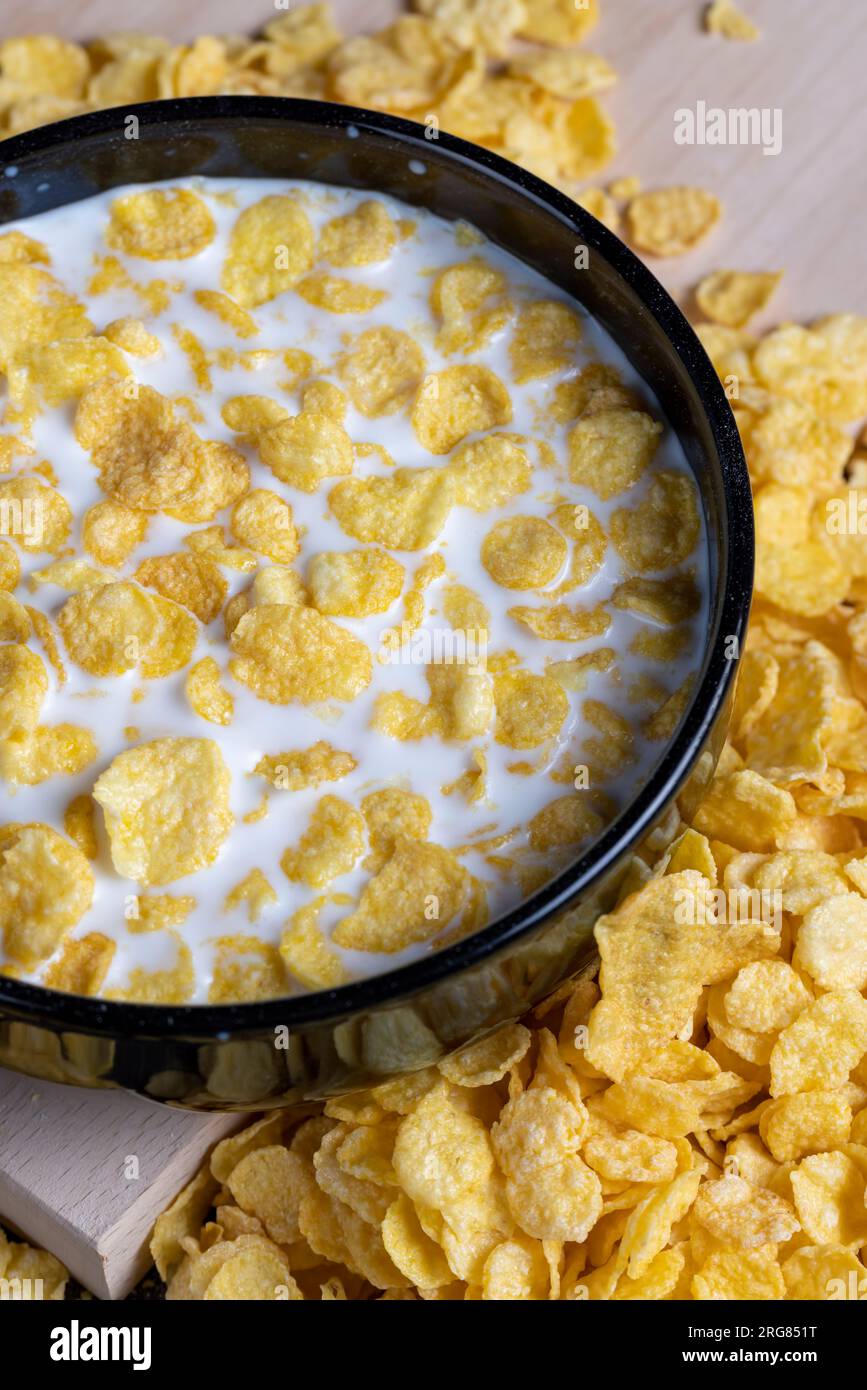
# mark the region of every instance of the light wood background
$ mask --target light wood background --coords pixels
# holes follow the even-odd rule
[[[712,268],[784,269],[786,278],[766,316],[767,323],[783,318],[805,319],[836,310],[867,312],[867,102],[863,93],[867,60],[867,0],[740,0],[743,9],[762,26],[762,40],[750,45],[703,33],[701,0],[600,0],[602,19],[587,44],[614,63],[622,82],[602,97],[618,126],[620,152],[611,173],[638,173],[646,186],[700,182],[724,198],[726,219],[709,241],[685,258],[653,262],[653,269],[684,303],[695,281]],[[117,29],[148,29],[179,41],[204,32],[253,32],[276,13],[265,0],[92,0],[0,0],[0,33],[54,32],[80,39]],[[783,149],[779,157],[764,156],[759,147],[677,147],[673,140],[674,111],[701,99],[710,106],[778,108],[782,111]],[[402,9],[400,0],[333,0],[333,10],[346,31],[376,29]]]

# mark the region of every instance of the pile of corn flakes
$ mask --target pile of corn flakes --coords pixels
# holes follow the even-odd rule
[[[756,340],[745,325],[774,289],[774,278],[724,270],[700,286],[701,334],[734,406],[755,491],[758,538],[756,601],[726,750],[709,793],[690,826],[672,812],[668,847],[637,860],[619,905],[597,924],[600,976],[568,984],[532,1013],[419,1074],[330,1102],[315,1116],[270,1115],[215,1147],[208,1164],[157,1222],[152,1251],[172,1299],[835,1299],[867,1276],[861,1257],[867,1243],[867,626],[867,433],[852,433],[867,412],[867,321],[837,314],[807,327],[785,323]],[[550,101],[593,99],[529,83],[533,99],[515,86],[559,53],[545,51],[482,83],[484,118],[464,88],[465,132],[518,155],[539,140],[543,166],[574,159],[584,117]],[[312,89],[407,111],[451,96],[439,50],[428,45],[424,63],[407,63],[400,24],[383,35],[351,41],[301,68]],[[447,15],[467,79],[509,31],[550,42],[579,39],[572,4],[433,0],[422,11]],[[693,244],[715,201],[697,191],[641,207],[629,220],[639,245],[678,253]],[[279,76],[276,36],[247,69],[283,91],[296,49]],[[141,69],[182,72],[195,48],[137,58]],[[732,5],[715,0],[712,31],[747,38]]]

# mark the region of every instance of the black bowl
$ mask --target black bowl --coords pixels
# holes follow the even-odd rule
[[[0,1064],[43,1078],[90,1086],[121,1086],[160,1100],[198,1109],[252,1109],[287,1105],[346,1092],[425,1065],[500,1022],[517,1017],[562,982],[593,964],[593,922],[611,905],[634,854],[654,830],[661,844],[674,799],[689,813],[712,774],[723,741],[738,652],[748,619],[753,567],[752,509],[748,478],[734,419],[711,364],[682,314],[653,276],[617,238],[565,195],[492,153],[403,119],[316,101],[248,97],[209,97],[152,103],[77,117],[8,139],[0,151],[0,221],[26,217],[122,184],[194,175],[305,178],[386,193],[450,219],[464,219],[579,300],[618,343],[662,404],[700,487],[710,543],[710,611],[704,656],[692,701],[673,739],[633,801],[579,860],[525,903],[474,935],[417,963],[335,990],[259,1003],[177,1007],[98,1001],[0,978]],[[575,270],[578,247],[588,248],[588,268]]]

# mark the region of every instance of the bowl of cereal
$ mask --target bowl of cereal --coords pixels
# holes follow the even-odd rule
[[[0,1065],[76,1085],[115,1086],[192,1108],[266,1108],[350,1092],[415,1072],[525,1010],[592,963],[594,921],[650,873],[645,856],[675,841],[720,752],[753,579],[750,489],[734,422],[715,374],[682,314],[628,248],[565,195],[493,154],[400,118],[315,101],[215,96],[88,114],[4,141],[0,186],[0,349],[7,386],[2,439],[0,710]]]

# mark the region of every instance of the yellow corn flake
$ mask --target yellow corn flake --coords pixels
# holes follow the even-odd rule
[[[425,669],[430,691],[430,708],[437,714],[439,730],[445,738],[468,739],[486,733],[492,723],[494,712],[494,697],[491,677],[486,671],[469,665],[431,664]]]
[[[519,37],[558,47],[570,47],[583,41],[598,22],[599,14],[597,0],[590,0],[576,7],[572,0],[525,0],[526,16],[519,29]]]
[[[27,735],[0,745],[0,773],[12,785],[36,785],[58,774],[72,775],[77,773],[94,761],[97,755],[96,740],[89,729],[66,723],[49,726],[38,726]]]
[[[194,301],[207,311],[216,315],[223,323],[232,328],[238,337],[245,338],[254,336],[260,331],[251,314],[230,296],[219,291],[201,289],[194,292]]]
[[[636,175],[626,175],[613,180],[608,187],[608,191],[612,198],[622,201],[627,201],[634,198],[641,191],[641,179]]]
[[[108,323],[104,330],[104,337],[111,343],[133,356],[148,358],[158,355],[161,351],[160,339],[149,331],[141,320],[132,316],[124,316]]]
[[[409,836],[418,840],[427,840],[432,818],[432,811],[427,798],[399,787],[389,787],[369,794],[362,799],[361,806],[369,837],[370,853],[364,861],[364,867],[371,873],[378,872],[393,853],[397,835]]]
[[[592,488],[604,501],[634,486],[652,460],[662,432],[661,424],[642,412],[623,408],[601,411],[578,421],[569,436],[569,472],[573,483]]]
[[[442,323],[436,339],[437,348],[448,355],[458,352],[471,353],[479,350],[507,323],[512,311],[510,302],[504,298],[507,281],[505,275],[480,258],[448,267],[436,277],[431,290],[430,303],[433,314]]]
[[[525,450],[518,442],[506,435],[493,434],[476,441],[467,442],[457,448],[449,465],[455,504],[481,511],[500,506],[512,498],[529,490],[532,479],[532,469]]]
[[[550,802],[532,817],[528,825],[529,843],[534,850],[545,851],[566,846],[573,847],[589,839],[603,828],[602,818],[588,805],[586,794],[575,792]]]
[[[148,190],[115,199],[111,208],[111,219],[105,234],[106,245],[130,255],[150,260],[169,259],[185,259],[197,255],[213,241],[217,231],[214,220],[204,201],[190,189]]]
[[[785,1298],[785,1283],[776,1257],[759,1250],[736,1251],[723,1250],[712,1252],[692,1279],[691,1290],[693,1299],[698,1301],[721,1300],[774,1300]]]
[[[487,632],[490,620],[488,609],[476,593],[464,585],[452,584],[443,589],[441,596],[442,610],[447,620],[454,629],[481,632]]]
[[[745,272],[722,270],[706,276],[700,283],[695,292],[696,301],[702,313],[712,321],[736,329],[742,328],[767,305],[781,278],[781,272]]]
[[[14,548],[8,541],[0,540],[0,588],[5,592],[10,592],[17,587],[20,575],[20,562]]]
[[[434,20],[460,48],[472,51],[480,49],[496,57],[504,57],[511,39],[527,17],[523,0],[415,0],[415,9]]]
[[[268,566],[258,570],[254,576],[251,594],[253,605],[269,604],[303,605],[307,603],[307,594],[301,579],[293,570],[279,566]]]
[[[323,782],[339,780],[349,774],[358,764],[351,754],[336,749],[327,742],[319,741],[307,749],[289,751],[263,757],[256,765],[254,773],[267,779],[276,789],[295,790],[318,786]]]
[[[787,322],[764,337],[755,350],[753,360],[756,376],[762,384],[775,392],[795,399],[818,415],[839,423],[847,423],[862,418],[867,411],[867,387],[864,374],[867,357],[867,318],[853,314],[837,314],[820,319],[807,328]]]
[[[75,927],[91,905],[94,885],[93,874],[83,853],[47,825],[36,823],[22,825],[8,824],[0,829],[0,932],[6,954],[15,962],[30,970],[52,955],[70,929]]]
[[[542,300],[527,305],[520,313],[509,351],[513,376],[518,384],[547,376],[572,364],[581,335],[580,319],[573,309],[559,301]]]
[[[413,1283],[432,1292],[452,1284],[454,1277],[441,1247],[424,1229],[414,1206],[405,1193],[400,1193],[386,1213],[382,1223],[382,1234],[385,1247],[396,1267]]]
[[[726,992],[724,1007],[727,1019],[734,1027],[758,1033],[778,1032],[790,1025],[811,1001],[811,995],[800,976],[787,962],[780,960],[767,960],[750,963],[740,970]]]
[[[558,681],[567,692],[580,692],[586,689],[589,676],[593,671],[610,671],[615,664],[616,654],[613,648],[599,648],[580,657],[560,661],[551,661],[547,663],[546,673]],[[567,780],[571,780],[574,773],[570,773]]]
[[[167,675],[189,662],[195,646],[197,631],[195,620],[184,608],[158,595],[150,594],[125,580],[86,588],[70,597],[58,613],[58,625],[72,659],[94,676],[116,676],[138,667],[146,680]]]
[[[176,947],[175,963],[170,967],[149,971],[139,965],[129,970],[128,985],[111,989],[105,992],[105,998],[122,1001],[159,1004],[180,1004],[189,1000],[195,985],[195,973],[191,951],[176,933],[170,932]]]
[[[270,195],[241,213],[233,228],[221,278],[222,289],[245,309],[253,308],[274,298],[295,285],[312,264],[314,241],[313,228],[298,199],[287,195]]]
[[[760,38],[761,30],[739,10],[732,0],[711,0],[704,11],[704,25],[707,32],[717,34],[729,39],[744,41],[753,41]]]
[[[419,386],[412,412],[413,427],[421,446],[436,456],[447,453],[469,434],[509,423],[512,417],[512,404],[507,389],[499,377],[488,367],[467,364],[428,374]]]
[[[611,623],[610,615],[600,606],[594,609],[571,609],[563,604],[547,608],[517,606],[508,609],[508,615],[539,637],[547,640],[570,641],[582,641],[594,636],[604,635]]]
[[[120,753],[96,781],[92,794],[104,812],[113,863],[119,874],[144,884],[166,884],[213,863],[234,822],[229,805],[230,777],[217,744],[209,739],[166,737]]]
[[[298,553],[299,543],[291,506],[277,494],[266,489],[254,489],[237,503],[233,511],[230,524],[232,534],[239,543],[279,563],[289,564]]]
[[[84,548],[100,564],[112,567],[119,567],[128,559],[132,552],[146,537],[148,518],[145,512],[135,510],[111,498],[107,498],[91,506],[85,514],[82,527],[82,541]]]
[[[74,797],[64,811],[64,831],[88,859],[92,860],[97,857],[98,847],[95,818],[95,805],[91,796],[86,793]]]
[[[234,698],[222,685],[220,668],[213,657],[204,657],[189,669],[185,683],[185,693],[191,707],[200,717],[211,723],[224,726],[231,723],[234,710]]]
[[[28,381],[48,405],[55,406],[77,399],[95,382],[106,376],[128,377],[130,370],[120,350],[105,338],[95,336],[35,345],[19,362],[26,371]]]
[[[348,405],[348,399],[342,390],[333,383],[326,380],[317,380],[309,383],[303,387],[301,394],[302,413],[311,412],[325,415],[339,423],[344,422]]]
[[[543,588],[556,578],[565,565],[568,553],[566,541],[550,524],[540,518],[531,516],[516,516],[498,523],[486,534],[481,547],[481,559],[485,569],[498,585],[508,588],[519,589]]]
[[[140,563],[133,576],[138,583],[156,590],[166,598],[189,609],[204,624],[211,622],[221,610],[228,588],[227,583],[214,563],[205,555],[176,553],[168,555],[149,557]]]
[[[258,563],[255,555],[250,551],[237,546],[227,545],[222,525],[216,525],[188,533],[184,538],[184,542],[194,554],[205,559],[209,563],[225,566],[234,570],[245,573],[257,570]]]
[[[612,230],[616,231],[619,225],[619,213],[613,200],[603,188],[586,188],[581,194],[578,200],[581,206]]]
[[[227,893],[224,902],[224,911],[230,911],[246,903],[249,923],[257,922],[265,909],[279,900],[276,893],[261,870],[255,867]]]
[[[859,893],[842,893],[827,898],[810,909],[803,919],[798,933],[796,963],[823,989],[863,989],[867,983],[867,900]]]
[[[687,870],[650,881],[639,893],[629,896],[615,912],[597,922],[596,938],[602,960],[601,979],[603,999],[590,1018],[587,1059],[618,1081],[647,1049],[679,1033],[689,1023],[698,1004],[702,984],[725,978],[742,965],[775,953],[779,941],[775,932],[757,922],[745,921],[721,927],[717,921],[709,882],[698,872]]]
[[[290,919],[281,937],[280,952],[286,969],[308,989],[330,989],[348,983],[351,978],[338,953],[331,948],[319,925],[319,918],[325,904],[331,901],[349,902],[345,895],[333,895],[333,897],[321,897],[297,910]]]
[[[324,225],[320,234],[317,250],[318,257],[337,267],[364,266],[388,260],[397,242],[398,233],[392,218],[383,204],[372,198],[360,203],[350,212],[332,219]]]
[[[838,1296],[845,1297],[849,1288],[862,1289],[867,1270],[855,1254],[842,1245],[803,1245],[781,1263],[789,1300],[826,1301],[838,1290]]]
[[[809,533],[812,498],[803,488],[792,488],[770,483],[760,489],[754,498],[757,530],[756,589],[760,595],[794,613],[807,617],[820,615],[845,597],[851,580],[842,565],[827,545],[811,538]]]
[[[406,408],[415,395],[424,372],[424,357],[420,346],[410,334],[391,327],[370,328],[352,339],[338,362],[339,375],[356,409],[368,418],[394,414]]]
[[[538,675],[524,670],[497,675],[494,679],[494,696],[496,708],[496,742],[518,750],[536,748],[558,734],[569,713],[568,698],[559,682],[549,675]]]
[[[307,582],[312,603],[321,613],[334,616],[363,617],[386,612],[400,596],[405,576],[404,567],[382,550],[356,550],[352,551],[322,552],[311,558],[307,575]]]
[[[419,550],[427,548],[437,537],[447,521],[453,502],[452,481],[448,469],[424,468],[400,468],[392,475],[346,480],[336,485],[329,495],[329,506],[341,527],[347,534],[362,542],[379,544],[388,549]]]
[[[849,1140],[852,1117],[851,1107],[842,1093],[833,1091],[812,1091],[804,1094],[784,1096],[765,1105],[759,1120],[759,1131],[763,1142],[774,1158],[781,1163],[797,1161],[810,1154],[841,1147]]]
[[[50,258],[47,248],[41,243],[18,231],[12,231],[0,235],[0,263],[35,263],[50,264]]]
[[[660,623],[676,624],[694,616],[700,606],[700,593],[692,575],[686,573],[662,581],[635,577],[621,582],[615,590],[611,600],[614,607],[634,612]]]
[[[370,726],[390,737],[405,741],[415,741],[429,736],[443,734],[442,716],[437,709],[406,695],[401,691],[388,691],[377,697]]]
[[[509,59],[507,70],[511,75],[525,79],[555,96],[570,100],[575,100],[612,86],[618,80],[615,71],[607,61],[599,55],[581,50],[563,52],[538,50],[532,50],[517,54]],[[613,196],[633,196],[629,193]]]
[[[755,1186],[731,1173],[722,1178],[706,1182],[699,1188],[693,1208],[694,1219],[715,1237],[729,1247],[751,1249],[788,1240],[801,1226],[790,1202],[764,1188]]]
[[[276,400],[261,395],[242,395],[227,399],[221,410],[221,418],[231,429],[255,442],[262,431],[289,418],[290,412]]]
[[[865,1178],[867,1174],[867,1148],[852,1144],[847,1151],[825,1152],[804,1157],[790,1176],[795,1206],[804,1232],[812,1243],[820,1245],[840,1245],[855,1251],[867,1241],[867,1212],[864,1201]]]
[[[338,923],[333,934],[334,944],[354,949],[392,953],[417,942],[427,941],[448,925],[464,905],[469,885],[469,874],[450,851],[440,846],[397,834],[392,855],[383,867],[364,887],[357,909]]]
[[[350,701],[369,685],[372,677],[372,660],[370,652],[363,642],[313,609],[266,601],[243,615],[232,632],[230,644],[234,655],[229,667],[233,676],[254,691],[259,698],[278,704],[287,704],[297,700],[305,704],[332,699]]]
[[[615,509],[610,520],[610,536],[612,543],[630,568],[640,572],[665,569],[683,562],[694,551],[699,535],[699,518],[696,489],[691,479],[682,474],[660,471],[653,479],[645,500],[632,507]]]
[[[844,1085],[850,1073],[867,1051],[867,1002],[855,990],[841,990],[828,992],[806,1007],[788,1028],[781,1032],[770,1054],[770,1093],[773,1098],[799,1092],[832,1090]]]
[[[65,548],[72,525],[73,517],[68,503],[61,493],[31,477],[18,477],[0,482],[0,503],[4,516],[4,532],[10,536],[28,553],[38,554],[45,552],[57,554]]]
[[[104,490],[126,506],[146,511],[164,510],[178,519],[192,522],[212,519],[217,511],[241,497],[249,485],[249,470],[241,454],[226,444],[201,440],[187,423],[177,423],[172,403],[151,387],[139,386],[134,397],[124,395],[124,383],[109,379],[96,383],[83,396],[74,419],[77,442],[90,451]]]
[[[314,809],[308,828],[302,835],[297,849],[287,849],[281,859],[281,867],[291,881],[305,883],[308,887],[319,888],[353,869],[364,848],[364,821],[360,813],[344,800],[329,794],[321,798]]]
[[[50,343],[60,339],[76,339],[86,337],[92,333],[93,327],[82,305],[60,285],[49,272],[34,264],[0,263],[0,362],[5,370],[38,345]]]
[[[357,314],[369,312],[387,298],[388,292],[356,281],[333,276],[322,272],[318,272],[306,276],[295,285],[296,292],[309,304],[335,314]]]
[[[31,734],[37,724],[42,704],[48,692],[48,680],[44,664],[39,656],[24,644],[0,644],[0,740],[21,740],[22,735]]]
[[[566,179],[583,180],[596,174],[610,163],[616,152],[615,127],[595,96],[583,96],[565,106],[557,103],[551,114],[551,133],[554,138],[558,167]]]
[[[128,930],[136,934],[146,934],[182,925],[196,906],[196,899],[188,895],[178,897],[166,894],[152,895],[139,895],[135,896],[134,903],[126,909],[125,916]]]
[[[328,416],[315,411],[305,412],[281,421],[264,430],[258,437],[257,442],[262,459],[279,480],[307,492],[315,492],[323,478],[345,475],[352,472],[354,461],[352,442],[342,425]]]
[[[702,189],[678,186],[639,194],[628,205],[626,216],[630,239],[642,250],[658,256],[674,256],[684,254],[706,237],[720,219],[722,208],[718,198]]]
[[[215,943],[213,974],[208,993],[208,1003],[252,1001],[277,997],[285,993],[285,973],[282,960],[276,947],[252,938],[241,936],[219,937]]]
[[[508,1101],[490,1134],[497,1160],[505,1178],[506,1201],[516,1222],[526,1234],[541,1240],[580,1242],[586,1238],[602,1211],[600,1179],[575,1152],[580,1144],[587,1121],[586,1111],[578,1098],[570,1099],[549,1085],[535,1086]]]
[[[25,644],[31,635],[32,627],[31,621],[26,608],[11,595],[3,591],[0,595],[0,642],[9,642]]]
[[[60,955],[49,964],[41,980],[47,987],[85,996],[96,996],[101,989],[116,950],[116,943],[100,933],[92,933],[76,939],[67,939],[63,942]]]
[[[761,775],[748,769],[717,774],[694,819],[694,827],[710,838],[721,840],[738,848],[770,852],[775,846],[775,840],[792,825],[796,814],[794,798],[786,789],[777,787]]]

